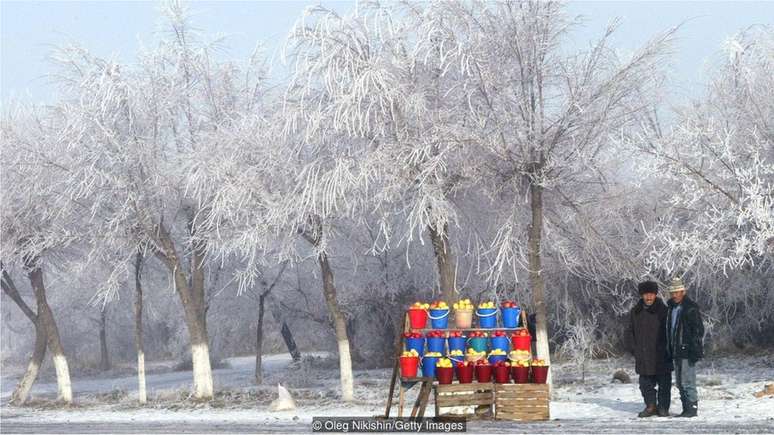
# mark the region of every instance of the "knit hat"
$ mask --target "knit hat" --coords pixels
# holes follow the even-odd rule
[[[671,293],[673,292],[684,291],[686,290],[684,285],[682,279],[678,278],[673,278],[669,286],[669,292]]]
[[[638,284],[638,290],[640,295],[644,294],[645,293],[658,293],[658,285],[656,282],[652,281],[646,281]]]

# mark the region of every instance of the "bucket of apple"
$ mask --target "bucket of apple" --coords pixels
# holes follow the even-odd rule
[[[476,350],[472,348],[468,348],[466,353],[465,356],[465,360],[468,361],[472,362],[476,362],[482,359],[486,359],[487,355],[486,356],[486,351],[477,352]]]
[[[486,359],[481,359],[476,362],[475,366],[475,370],[476,378],[479,383],[486,383],[491,382],[492,367]]]
[[[438,352],[427,352],[422,359],[422,370],[423,376],[428,377],[435,377],[435,370],[438,359],[442,357],[442,354]]]
[[[540,359],[534,359],[531,363],[532,382],[538,384],[545,384],[547,380],[548,373],[549,367],[544,360]]]
[[[451,360],[447,358],[440,358],[436,364],[436,377],[438,380],[439,384],[451,384],[453,379],[453,368]]]
[[[427,332],[426,339],[428,351],[437,352],[444,354],[446,353],[445,348],[446,342],[445,331],[434,331]]]
[[[492,365],[495,382],[502,384],[506,383],[510,383],[510,371],[509,362],[500,360]]]
[[[490,364],[494,365],[498,362],[505,361],[507,360],[507,356],[506,352],[500,349],[493,349],[489,354],[488,359],[490,363]]]
[[[442,301],[436,301],[429,305],[429,318],[431,321],[431,327],[434,329],[447,329],[448,327],[449,308],[446,302]]]
[[[506,331],[499,330],[493,332],[490,338],[490,349],[499,349],[505,352],[508,352],[510,346],[509,339],[505,332]]]
[[[417,376],[418,369],[419,363],[419,356],[417,352],[413,349],[409,351],[404,351],[401,355],[399,359],[401,372],[401,376],[405,378],[412,378]]]
[[[526,328],[518,328],[511,336],[512,348],[516,350],[531,350],[531,336]]]
[[[467,329],[472,327],[472,323],[474,307],[470,300],[471,299],[463,299],[453,304],[454,311],[455,317],[455,327],[463,329]]]
[[[466,361],[456,363],[457,377],[461,384],[472,383],[474,371],[474,363]]]
[[[530,361],[528,357],[525,359],[513,359],[510,361],[511,369],[511,375],[515,383],[520,384],[524,384],[529,383],[530,369]],[[516,358],[522,358],[519,354]]]
[[[408,311],[410,327],[413,329],[424,329],[427,323],[428,315],[429,304],[420,302],[416,302],[410,306]]]
[[[405,345],[405,349],[408,351],[412,350],[412,349],[416,351],[419,357],[423,357],[425,342],[425,338],[420,333],[416,332],[408,332],[403,334]]]
[[[454,365],[455,364],[466,361],[465,354],[465,353],[460,350],[456,349],[450,351],[448,356]]]
[[[497,320],[496,316],[497,312],[497,309],[494,302],[484,302],[478,305],[478,309],[476,310],[476,314],[478,318],[478,323],[481,328],[495,328],[497,325]]]
[[[519,316],[521,311],[520,307],[513,301],[509,300],[501,303],[500,309],[504,328],[517,328],[519,321]]]
[[[466,347],[467,337],[460,331],[453,331],[450,332],[447,340],[449,352],[455,350],[459,350],[464,352]]]
[[[487,333],[479,331],[473,331],[468,333],[468,346],[478,352],[486,352],[487,348]]]

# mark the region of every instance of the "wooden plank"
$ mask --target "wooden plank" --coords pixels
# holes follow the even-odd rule
[[[494,388],[492,383],[474,383],[462,384],[456,383],[458,384],[437,384],[436,388],[439,393],[460,392],[490,391]]]
[[[475,393],[475,394],[438,396],[437,399],[438,406],[444,407],[459,406],[486,405],[490,405],[493,404],[493,397],[487,393]]]
[[[548,393],[549,389],[547,384],[512,384],[495,384],[495,390],[498,392],[543,392]]]
[[[510,391],[502,392],[495,392],[497,397],[508,398],[514,398],[533,399],[537,398],[542,399],[548,399],[549,394],[545,392],[512,392]]]
[[[503,414],[499,414],[495,416],[496,420],[523,421],[547,421],[551,418],[547,415],[521,415]]]

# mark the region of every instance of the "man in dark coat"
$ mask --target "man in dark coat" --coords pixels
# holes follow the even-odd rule
[[[676,384],[680,392],[683,410],[679,417],[696,417],[698,410],[698,394],[696,386],[696,364],[703,356],[703,341],[704,329],[701,313],[698,305],[686,296],[686,290],[681,279],[675,277],[669,287],[671,298],[668,304],[667,326],[668,353],[673,360],[676,374]]]
[[[644,410],[638,414],[639,417],[668,416],[671,397],[671,362],[668,357],[667,350],[666,329],[667,307],[658,295],[658,284],[652,281],[639,283],[638,288],[641,298],[631,311],[626,339],[627,346],[635,358],[635,370],[639,377],[639,386],[646,406]]]

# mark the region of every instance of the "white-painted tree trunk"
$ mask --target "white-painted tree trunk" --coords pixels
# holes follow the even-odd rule
[[[354,401],[354,384],[349,341],[346,339],[338,341],[338,346],[342,395],[342,399],[345,401]]]
[[[209,349],[207,344],[201,343],[191,345],[193,374],[194,382],[194,397],[199,398],[212,398],[213,394],[213,381],[209,355]]]
[[[21,405],[27,401],[32,386],[37,378],[39,371],[39,365],[35,360],[31,360],[23,377],[14,392],[10,401],[14,404]]]
[[[52,357],[56,372],[58,391],[58,399],[70,403],[72,402],[72,389],[67,360],[65,356],[61,354],[56,354]]]
[[[138,384],[138,399],[139,403],[143,404],[147,403],[146,381],[145,376],[145,366],[144,353],[140,352],[137,356],[137,362]]]

